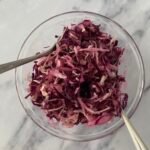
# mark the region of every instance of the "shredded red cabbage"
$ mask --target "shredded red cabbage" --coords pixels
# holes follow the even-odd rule
[[[49,55],[38,60],[34,62],[32,77],[32,80],[29,85],[29,93],[27,97],[31,96],[32,103],[37,106],[44,110],[46,114],[49,119],[54,119],[66,126],[71,127],[77,124],[82,123],[86,123],[89,125],[103,124],[111,120],[115,116],[121,116],[121,110],[125,108],[127,104],[128,97],[127,93],[121,93],[121,84],[125,82],[125,78],[118,74],[118,68],[120,63],[120,59],[123,54],[124,49],[118,46],[118,41],[116,40],[107,33],[101,31],[100,25],[95,25],[89,20],[85,20],[78,24],[72,24],[71,27],[65,27],[63,35],[60,40],[56,43],[56,47]]]

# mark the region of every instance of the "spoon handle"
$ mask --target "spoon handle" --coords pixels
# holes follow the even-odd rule
[[[15,68],[23,65],[33,61],[37,59],[47,55],[51,52],[52,52],[52,51],[55,46],[55,44],[53,47],[46,51],[36,55],[25,58],[18,60],[10,62],[3,64],[0,65],[0,74],[4,73],[5,72]]]
[[[124,112],[122,110],[122,117],[129,132],[135,145],[137,149],[138,150],[150,150],[148,148],[143,141],[140,136],[137,132],[135,128],[133,126]]]

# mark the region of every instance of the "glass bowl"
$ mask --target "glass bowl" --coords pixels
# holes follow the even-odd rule
[[[101,24],[102,30],[110,34],[119,41],[119,46],[124,47],[125,51],[123,55],[121,64],[119,68],[119,73],[125,75],[127,81],[125,85],[123,86],[122,90],[128,93],[129,97],[128,104],[125,110],[126,114],[131,117],[135,111],[140,101],[144,85],[144,71],[143,62],[138,48],[134,41],[127,31],[116,22],[106,17],[92,12],[77,11],[75,12],[69,12],[57,15],[48,19],[36,27],[28,36],[25,40],[18,55],[18,59],[25,58],[48,49],[47,46],[52,46],[56,41],[55,35],[61,35],[63,31],[64,26],[67,26],[74,23],[78,23],[84,20],[84,19],[88,19],[92,20],[96,24]],[[90,127],[86,125],[78,125],[71,128],[67,128],[62,126],[58,124],[51,123],[41,109],[35,106],[31,103],[30,99],[24,99],[27,94],[27,89],[30,77],[32,70],[33,62],[20,67],[16,69],[15,76],[17,93],[21,103],[26,112],[31,119],[41,128],[47,132],[60,138],[65,139],[77,141],[85,141],[97,139],[105,136],[110,134],[123,125],[123,120],[118,117],[115,118],[109,122],[102,125],[98,125]]]

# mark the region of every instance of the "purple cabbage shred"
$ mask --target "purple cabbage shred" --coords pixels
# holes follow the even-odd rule
[[[30,96],[33,104],[41,108],[46,114],[49,119],[54,119],[59,122],[63,124],[64,126],[71,127],[80,123],[82,124],[85,123],[89,125],[89,126],[93,125],[102,124],[106,123],[116,116],[121,116],[121,110],[125,108],[127,104],[128,97],[127,93],[121,93],[121,86],[124,81],[125,83],[125,77],[118,74],[118,68],[120,63],[120,59],[125,49],[118,46],[118,41],[116,40],[107,33],[101,31],[100,25],[95,25],[89,20],[85,20],[78,24],[72,24],[71,27],[65,27],[64,32],[60,39],[56,44],[56,46],[53,50],[49,55],[38,60],[34,62],[32,77],[32,79],[29,84],[29,93],[26,98]]]

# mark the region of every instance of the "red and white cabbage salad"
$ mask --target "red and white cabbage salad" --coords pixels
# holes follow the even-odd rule
[[[42,109],[50,120],[57,120],[57,122],[67,127],[72,127],[79,124],[98,125],[106,123],[116,116],[121,117],[121,110],[125,108],[127,104],[128,97],[127,93],[123,93],[121,90],[121,86],[124,81],[125,83],[125,77],[118,74],[118,70],[120,63],[120,59],[125,49],[118,46],[118,41],[111,36],[107,33],[101,31],[100,25],[95,25],[91,20],[85,20],[78,24],[73,24],[69,27],[64,27],[64,31],[63,35],[59,37],[59,39],[56,44],[56,46],[53,50],[49,55],[38,60],[34,62],[32,78],[29,84],[29,93],[27,97],[31,97],[32,103]]]

